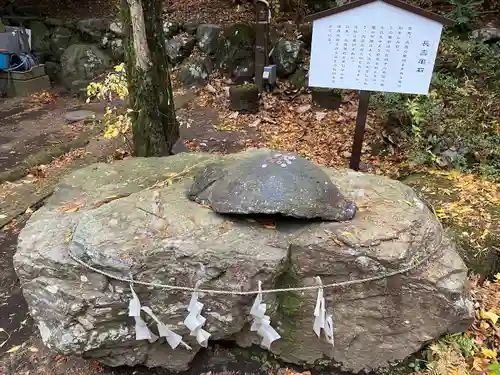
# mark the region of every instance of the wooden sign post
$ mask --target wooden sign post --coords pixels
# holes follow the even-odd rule
[[[350,163],[350,169],[359,170],[366,120],[368,111],[370,92],[374,91],[416,94],[428,94],[431,79],[443,25],[453,24],[452,20],[411,5],[399,0],[360,0],[338,7],[330,9],[305,17],[304,21],[313,23],[313,31],[309,80],[309,87],[352,89],[361,91]]]
[[[270,11],[268,2],[264,0],[256,0],[255,4],[256,12],[256,38],[255,61],[255,82],[260,91],[262,91],[264,87],[263,77],[264,67],[268,65],[269,59],[268,45],[269,43],[268,39],[269,33]]]

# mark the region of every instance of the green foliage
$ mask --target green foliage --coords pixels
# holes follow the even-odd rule
[[[443,37],[429,96],[418,96],[389,93],[376,95],[373,104],[381,117],[389,124],[402,127],[408,135],[407,143],[402,146],[408,146],[411,161],[416,164],[429,164],[452,165],[456,168],[469,171],[478,170],[489,175],[499,177],[500,173],[500,79],[500,61],[490,46],[471,40],[462,40],[448,34]],[[445,160],[447,149],[453,160]]]
[[[417,372],[422,372],[426,370],[428,365],[427,361],[420,359],[415,359],[414,361],[410,362],[408,366],[414,371]]]
[[[450,4],[454,6],[454,9],[450,12],[446,14],[446,16],[456,21],[456,28],[462,31],[466,31],[471,29],[473,19],[479,15],[478,8],[483,4],[483,0],[478,1],[468,0],[448,0]]]

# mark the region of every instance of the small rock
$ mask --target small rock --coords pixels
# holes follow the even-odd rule
[[[479,29],[478,29],[471,32],[470,37],[470,38],[479,40],[486,43],[493,43],[499,41],[500,41],[500,29],[492,27],[487,27]]]
[[[290,76],[288,80],[292,88],[296,90],[307,87],[308,86],[307,71],[304,67],[300,67]]]
[[[183,24],[183,29],[187,34],[191,35],[195,35],[197,31],[197,29],[200,24],[197,22],[188,22]]]
[[[29,24],[31,31],[31,41],[32,51],[34,52],[43,59],[51,55],[50,40],[50,31],[44,23],[40,21],[33,21]]]
[[[274,48],[271,56],[273,61],[277,66],[277,75],[280,77],[287,77],[293,73],[296,69],[298,65],[303,59],[303,53],[304,43],[300,41],[296,41],[288,40],[282,38],[278,42]]]
[[[310,23],[306,23],[300,25],[298,30],[300,34],[299,39],[300,40],[305,43],[304,44],[305,48],[309,48],[311,47],[312,37],[312,24]]]
[[[123,27],[121,22],[112,22],[110,25],[110,31],[114,33],[118,36],[123,36],[124,34],[124,32]]]
[[[122,38],[114,38],[114,34],[108,33],[101,41],[101,47],[109,52],[115,61],[123,61],[124,56],[125,52]]]
[[[65,114],[65,119],[70,122],[84,121],[85,120],[90,119],[95,117],[95,112],[88,110],[78,110],[74,111],[70,111]]]
[[[229,73],[231,78],[232,82],[238,84],[242,84],[246,83],[253,82],[253,78],[255,70],[254,59],[247,59],[240,61],[235,65],[234,65]]]
[[[46,74],[47,74],[52,82],[59,82],[61,78],[60,73],[61,75],[61,64],[55,63],[56,62],[46,61],[44,65]]]
[[[72,44],[77,42],[77,38],[68,28],[62,27],[55,27],[52,32],[50,39],[50,50],[53,56],[59,58],[66,49]]]
[[[110,25],[109,21],[103,18],[92,18],[90,19],[81,20],[76,24],[76,28],[81,32],[85,39],[91,40],[96,42],[100,40],[109,29]]]
[[[195,45],[196,41],[195,37],[177,36],[172,39],[166,42],[166,51],[170,61],[174,65],[175,65],[181,62],[186,58],[189,57]]]
[[[325,112],[316,112],[315,115],[316,120],[319,121],[323,120],[327,115],[327,113]]]
[[[202,24],[197,27],[196,32],[196,37],[198,44],[199,49],[203,52],[209,54],[213,54],[216,52],[221,32],[221,27],[217,25],[209,24]]]
[[[188,88],[193,87],[199,86],[203,86],[206,82],[213,68],[211,62],[208,58],[189,58],[182,63],[179,70],[178,77],[184,87]]]
[[[244,85],[234,86],[230,87],[230,108],[235,111],[250,112],[257,112],[259,105],[259,94],[258,87],[254,84],[246,84]]]
[[[178,34],[180,30],[180,25],[176,22],[169,21],[165,21],[163,24],[163,28],[165,39],[169,39]]]
[[[61,57],[62,77],[65,84],[68,84],[74,81],[82,81],[91,80],[103,73],[112,66],[112,60],[107,54],[95,45],[91,44],[73,44],[65,50]]]
[[[458,160],[460,155],[458,151],[454,148],[450,148],[442,153],[437,160],[438,165],[442,167],[454,167]]]
[[[343,157],[346,158],[350,158],[352,154],[350,153],[352,152],[346,151],[343,152]]]

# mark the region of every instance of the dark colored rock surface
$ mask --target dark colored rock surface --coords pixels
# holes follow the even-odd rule
[[[223,165],[217,165],[209,166],[196,177],[189,194],[190,199],[202,204],[210,205],[215,212],[229,214],[280,214],[293,217],[310,219],[319,218],[327,220],[341,221],[353,219],[357,207],[354,202],[346,200],[339,190],[323,171],[311,162],[295,154],[276,151],[270,151],[269,153],[258,155],[248,159]]]
[[[189,57],[195,45],[196,41],[197,40],[193,37],[177,36],[172,39],[166,42],[166,51],[169,59],[173,65],[177,64],[181,62],[188,57]]]
[[[279,77],[287,77],[295,71],[298,65],[303,59],[303,51],[304,43],[300,41],[296,41],[284,39],[280,39],[274,49],[272,53],[272,59],[277,66],[277,73]]]
[[[201,51],[208,54],[213,54],[216,52],[220,37],[221,31],[221,27],[217,25],[209,24],[202,24],[197,27],[196,32],[196,38],[198,42],[198,46]]]
[[[243,77],[253,77],[254,73],[254,67],[253,63],[255,52],[255,32],[252,26],[247,24],[234,24],[224,30],[223,37],[220,39],[217,51],[217,60],[220,68],[232,78],[239,80]]]
[[[182,63],[178,74],[178,78],[182,83],[184,87],[188,88],[198,86],[205,84],[213,68],[211,62],[208,58],[189,58]]]

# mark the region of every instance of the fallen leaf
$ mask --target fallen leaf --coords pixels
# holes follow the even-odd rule
[[[311,107],[311,105],[310,104],[306,104],[301,106],[300,106],[295,110],[298,114],[302,114],[308,111]]]
[[[7,218],[7,215],[3,214],[0,214],[0,219],[4,219]]]
[[[323,120],[326,117],[327,113],[325,112],[316,112],[315,115],[316,120],[319,121]]]
[[[29,347],[29,351],[32,352],[38,352],[39,351],[38,348],[33,347]]]
[[[483,319],[491,321],[493,324],[494,325],[497,323],[499,316],[491,311],[480,311],[480,315]]]
[[[256,127],[260,124],[262,120],[260,119],[258,119],[248,125],[250,127]]]
[[[486,358],[495,359],[497,356],[497,352],[493,350],[486,348],[482,347],[484,348],[481,348],[481,352]]]
[[[32,214],[34,211],[30,208],[32,207],[28,207],[25,212],[25,214]]]
[[[269,229],[276,229],[276,225],[271,223],[267,223],[263,225],[264,228]]]
[[[472,366],[474,370],[479,371],[484,371],[488,365],[488,361],[483,358],[478,357],[474,357],[473,363]]]
[[[267,122],[272,124],[276,124],[278,123],[274,120],[268,117],[264,117],[261,119],[265,122]]]
[[[11,348],[7,351],[5,352],[8,353],[12,353],[17,352],[21,347],[22,349],[22,345],[18,345],[16,346],[15,346]]]
[[[216,90],[212,85],[208,84],[204,87],[206,88],[208,92],[215,94],[216,92]]]
[[[480,325],[480,329],[484,331],[485,329],[486,331],[489,330],[490,327],[488,323],[484,321],[481,321]]]
[[[236,110],[234,113],[233,111],[230,115],[226,116],[231,119],[234,119],[238,117],[239,114]]]
[[[349,232],[343,232],[342,235],[345,236],[353,236],[353,234]]]
[[[71,231],[69,230],[67,230],[65,234],[65,239],[66,243],[70,243],[71,239]]]
[[[83,204],[80,202],[72,202],[68,204],[61,208],[61,211],[65,213],[73,213],[79,211]]]

